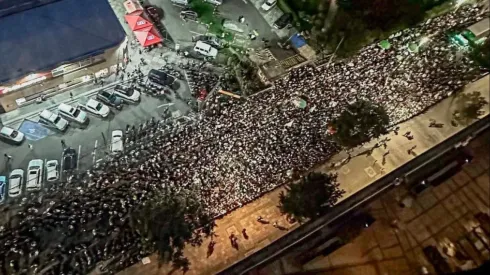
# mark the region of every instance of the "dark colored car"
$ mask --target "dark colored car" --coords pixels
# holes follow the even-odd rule
[[[288,13],[284,13],[282,16],[277,19],[274,23],[274,27],[277,29],[282,29],[287,26],[291,24],[292,20],[293,19],[292,14]]]
[[[168,74],[162,71],[154,69],[151,69],[148,75],[148,79],[151,81],[163,86],[170,86],[175,82],[175,78]]]
[[[162,17],[162,10],[160,8],[153,6],[147,6],[145,9],[149,16],[155,21],[159,21]]]
[[[197,12],[190,10],[184,10],[180,12],[180,15],[181,19],[185,20],[189,20],[196,21],[198,17],[198,16]]]
[[[77,154],[76,150],[70,147],[67,147],[63,152],[63,170],[65,171],[69,171],[73,170],[77,168]]]
[[[113,107],[119,110],[123,109],[122,108],[123,100],[116,95],[112,92],[108,91],[102,91],[97,94],[96,98],[105,104],[111,107]]]

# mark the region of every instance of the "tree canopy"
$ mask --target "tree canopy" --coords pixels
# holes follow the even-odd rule
[[[339,117],[333,121],[332,125],[335,130],[334,138],[341,146],[348,147],[354,147],[386,133],[386,129],[389,124],[389,117],[383,107],[375,105],[369,101],[359,100],[354,103],[346,107]]]
[[[344,192],[344,191],[340,189],[337,180],[337,176],[332,174],[314,173],[310,173],[302,178],[298,183],[287,184],[288,193],[281,192],[279,197],[280,201],[279,207],[281,212],[292,216],[296,219],[300,221],[306,218],[313,219],[323,214],[339,200]]]
[[[489,103],[485,98],[481,96],[481,92],[475,91],[471,93],[462,93],[457,97],[456,102],[456,109],[453,113],[453,118],[459,123],[466,125],[470,123],[474,120],[478,118],[482,113],[481,108]]]
[[[486,39],[484,43],[480,45],[477,45],[473,43],[474,44],[472,49],[470,52],[470,56],[476,63],[480,68],[486,70],[490,70],[490,39]]]
[[[152,249],[158,253],[160,263],[172,262],[173,268],[180,269],[185,271],[189,269],[189,261],[183,256],[183,250],[186,243],[193,245],[202,245],[202,236],[210,236],[215,225],[210,216],[205,212],[197,199],[192,195],[167,194],[166,192],[161,192],[132,212],[131,217],[132,227],[140,234],[143,245],[150,245]]]

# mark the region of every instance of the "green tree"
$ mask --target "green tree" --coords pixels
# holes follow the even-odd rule
[[[486,39],[484,43],[480,45],[473,43],[472,42],[473,47],[469,54],[472,59],[481,69],[486,70],[490,70],[490,39]]]
[[[287,193],[281,192],[279,196],[280,202],[278,207],[283,214],[287,214],[292,216],[300,222],[306,218],[313,219],[323,214],[335,204],[345,191],[340,189],[337,180],[337,176],[332,174],[311,173],[302,178],[299,183],[294,183],[286,185]]]
[[[131,224],[133,228],[141,237],[142,244],[148,246],[159,254],[159,264],[171,262],[175,269],[188,270],[190,263],[183,255],[183,250],[187,242],[193,246],[202,244],[202,237],[211,235],[215,224],[211,218],[202,207],[200,203],[195,196],[189,194],[185,196],[181,195],[164,192],[160,192],[131,213]]]
[[[487,100],[483,97],[479,91],[475,91],[471,93],[462,93],[457,97],[455,105],[456,105],[456,109],[453,113],[453,118],[456,122],[465,125],[469,125],[472,121],[477,119],[482,113],[482,107],[489,104]]]
[[[371,29],[379,28],[385,30],[389,30],[399,24],[408,25],[413,25],[423,19],[424,13],[421,2],[416,0],[353,0],[353,11],[369,25]]]
[[[335,131],[334,138],[341,146],[348,147],[354,147],[386,133],[386,129],[389,124],[389,117],[383,107],[375,105],[369,101],[359,100],[354,103],[346,107],[339,117],[332,122],[332,126]]]

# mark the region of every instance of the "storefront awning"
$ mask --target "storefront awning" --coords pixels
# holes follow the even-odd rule
[[[138,10],[124,16],[130,28],[134,31],[143,29],[154,26],[153,25],[153,23],[149,20],[147,16],[143,10]]]
[[[144,29],[136,30],[134,32],[135,35],[138,40],[142,46],[147,47],[152,45],[157,44],[162,42],[162,39],[157,29],[153,26],[152,27],[148,27]]]
[[[136,0],[128,0],[123,3],[123,4],[125,8],[127,13],[134,13],[132,12],[143,10],[143,8],[140,3]]]

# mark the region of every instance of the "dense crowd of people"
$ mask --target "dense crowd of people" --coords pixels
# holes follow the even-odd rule
[[[89,189],[66,189],[31,200],[27,198],[19,210],[9,212],[8,222],[0,226],[0,274],[31,274],[34,270],[48,274],[86,274],[99,262],[111,259],[110,269],[121,269],[136,262],[149,252],[134,246],[138,234],[130,229],[128,215],[133,207],[140,205],[155,192],[164,188],[179,192],[195,192],[208,212],[218,216],[238,207],[287,181],[291,170],[302,172],[327,159],[340,150],[327,134],[327,124],[342,112],[343,107],[358,99],[367,99],[386,108],[393,124],[405,120],[418,113],[472,81],[480,77],[480,71],[447,40],[446,32],[453,29],[461,29],[483,18],[483,11],[475,6],[463,6],[459,10],[428,21],[414,28],[400,32],[389,39],[392,47],[386,51],[374,44],[365,48],[352,58],[319,68],[305,67],[294,70],[284,78],[276,81],[274,88],[245,101],[224,100],[221,96],[212,96],[205,114],[197,123],[182,125],[170,132],[155,124],[131,148],[127,148],[125,157],[116,158],[89,172],[83,180],[88,181]],[[418,53],[409,53],[405,47],[410,42],[422,44]],[[307,108],[298,108],[293,101],[299,97],[307,102]],[[430,39],[424,43],[420,43],[424,36]]]

